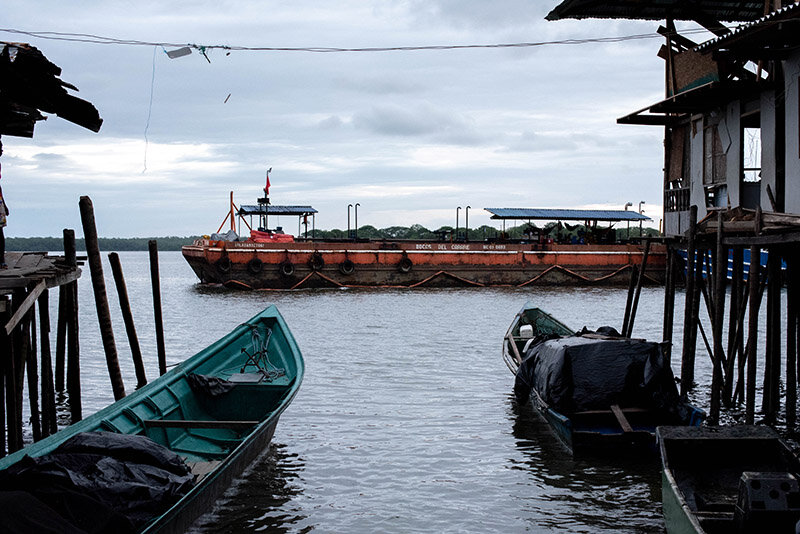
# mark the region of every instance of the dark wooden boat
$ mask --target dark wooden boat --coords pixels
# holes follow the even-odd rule
[[[773,533],[796,533],[795,526],[800,518],[800,488],[796,477],[800,469],[800,463],[784,441],[771,428],[761,426],[683,428],[682,427],[659,427],[657,433],[662,460],[662,488],[663,510],[666,528],[669,534],[768,532]]]
[[[270,306],[229,334],[139,390],[85,419],[43,440],[0,460],[0,477],[28,455],[34,458],[52,454],[58,447],[76,436],[101,431],[130,435],[142,435],[175,453],[184,460],[194,475],[191,488],[181,499],[137,530],[144,533],[167,532],[183,532],[201,515],[209,511],[216,500],[239,474],[265,450],[273,435],[279,418],[295,396],[303,378],[304,364],[299,348],[280,313],[274,306]]]
[[[506,334],[503,344],[503,357],[510,370],[516,375],[515,392],[518,402],[522,404],[529,402],[543,415],[559,438],[576,454],[610,453],[615,455],[656,453],[655,430],[658,425],[699,425],[706,415],[679,397],[672,372],[664,357],[661,344],[621,337],[608,330],[578,333],[529,302],[516,316]]]

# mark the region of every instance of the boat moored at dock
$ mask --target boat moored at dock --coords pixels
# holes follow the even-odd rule
[[[774,430],[764,426],[743,425],[731,427],[659,427],[657,433],[662,461],[662,494],[665,525],[668,534],[702,534],[760,532],[781,533],[794,533],[800,517],[800,488],[797,477],[800,472],[800,464],[796,456]]]
[[[530,402],[543,416],[560,439],[576,455],[610,454],[618,457],[656,455],[655,430],[660,425],[700,425],[706,414],[679,397],[672,372],[664,356],[661,344],[637,339],[623,338],[607,326],[594,332],[588,331],[576,332],[545,312],[528,303],[515,317],[503,341],[503,358],[516,377],[514,391],[519,404]]]
[[[83,420],[0,460],[0,484],[6,509],[12,496],[31,508],[19,507],[18,513],[28,516],[14,519],[7,510],[0,524],[19,521],[18,528],[25,532],[25,521],[33,520],[39,525],[59,525],[59,532],[96,531],[135,532],[145,533],[183,532],[201,515],[206,513],[236,477],[264,451],[271,440],[280,416],[296,395],[304,375],[304,364],[299,348],[278,310],[272,305],[229,334],[140,389]],[[152,493],[165,493],[169,492],[161,503],[150,502]],[[31,517],[30,509],[47,510],[52,516]],[[75,513],[73,505],[92,510],[91,514]],[[138,498],[143,500],[141,507],[130,504]],[[134,510],[127,515],[118,508]],[[147,479],[158,481],[148,487]]]

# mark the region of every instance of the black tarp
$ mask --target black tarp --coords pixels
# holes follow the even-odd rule
[[[515,383],[515,392],[518,402],[525,405],[534,387],[542,400],[559,413],[568,414],[582,411],[600,409],[607,410],[613,404],[658,409],[671,409],[677,401],[678,393],[671,370],[666,363],[659,343],[591,334],[544,340],[531,344],[517,373]]]
[[[75,435],[49,454],[38,457],[27,456],[0,473],[0,532],[76,532],[95,533],[108,532],[121,533],[138,531],[147,522],[163,513],[193,487],[193,476],[188,467],[178,455],[144,436],[101,432],[88,432]]]

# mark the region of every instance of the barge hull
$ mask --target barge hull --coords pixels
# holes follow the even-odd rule
[[[316,287],[439,287],[555,285],[628,285],[632,267],[642,265],[643,247],[636,245],[584,245],[411,242],[316,242],[266,243],[215,241],[200,238],[192,245],[184,246],[182,252],[201,282],[253,289],[290,289]],[[662,245],[652,245],[649,253],[645,279],[648,284],[663,284],[667,250]]]

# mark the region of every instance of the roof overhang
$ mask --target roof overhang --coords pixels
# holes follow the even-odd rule
[[[747,81],[713,81],[678,94],[617,119],[617,124],[660,125],[672,124],[680,120],[680,116],[708,111],[717,108],[734,99],[747,99],[768,87],[766,81],[759,84]]]
[[[310,206],[291,206],[269,205],[242,205],[239,210],[238,214],[242,216],[257,215],[295,216],[302,216],[316,214],[317,210]]]
[[[547,15],[546,20],[599,18],[603,19],[682,20],[698,21],[711,19],[724,22],[748,22],[756,20],[764,15],[764,2],[759,0],[645,0],[564,0]]]
[[[493,215],[489,218],[496,220],[545,220],[554,221],[558,220],[577,221],[610,221],[614,222],[625,221],[639,221],[652,220],[648,217],[635,211],[619,210],[594,210],[570,209],[524,208],[483,208]]]

